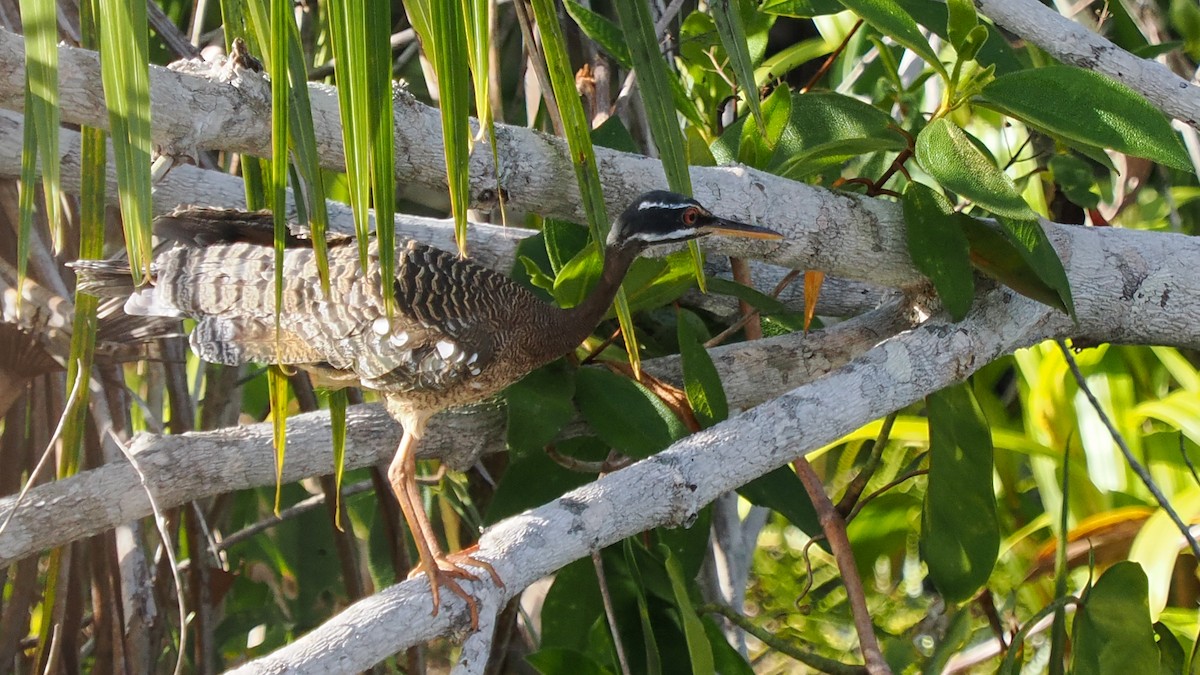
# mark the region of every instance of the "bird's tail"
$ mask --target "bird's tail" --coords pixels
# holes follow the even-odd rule
[[[67,264],[75,270],[77,281],[76,292],[89,294],[100,298],[119,297],[123,298],[128,297],[136,291],[129,263],[125,260],[115,259],[111,260],[78,260]]]

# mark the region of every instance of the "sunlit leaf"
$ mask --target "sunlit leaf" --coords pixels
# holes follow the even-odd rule
[[[1098,146],[1149,159],[1183,171],[1194,171],[1193,167],[1181,142],[1165,116],[1142,96],[1125,85],[1094,71],[1070,66],[1048,66],[1023,70],[999,77],[986,86],[981,94],[982,102],[1002,112],[1069,140],[1092,146]]]
[[[875,28],[915,53],[945,76],[945,68],[911,16],[894,0],[841,0],[842,5],[853,11]]]

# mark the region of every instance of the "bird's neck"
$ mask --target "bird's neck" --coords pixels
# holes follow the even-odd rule
[[[627,249],[615,249],[606,252],[600,277],[593,289],[584,300],[574,307],[558,311],[561,330],[557,331],[561,341],[562,353],[568,352],[579,346],[593,331],[610,307],[629,268],[638,255],[637,250]]]

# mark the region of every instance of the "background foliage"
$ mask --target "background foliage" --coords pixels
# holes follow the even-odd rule
[[[354,203],[365,233],[367,207],[451,216],[466,226],[466,154],[500,122],[566,135],[589,217],[587,227],[526,214],[473,214],[537,228],[541,233],[523,242],[515,276],[564,307],[579,302],[599,270],[598,241],[608,224],[592,144],[658,155],[673,190],[691,191],[686,166],[740,163],[806,183],[903,201],[913,259],[953,317],[966,314],[984,274],[1067,313],[1074,310],[1065,275],[1036,219],[1194,234],[1198,211],[1195,163],[1166,119],[1138,95],[1101,75],[1067,66],[990,25],[967,0],[793,0],[645,3],[641,0],[496,2],[183,2],[138,3],[62,1],[35,0],[0,2],[0,22],[29,38],[26,173],[1,185],[0,255],[24,275],[26,259],[98,257],[105,225],[95,180],[77,197],[60,197],[54,162],[56,40],[105,49],[104,85],[121,188],[120,219],[133,261],[148,254],[151,172],[146,66],[246,41],[276,82],[276,158],[289,148],[292,164],[205,152],[196,161],[243,175],[250,205],[278,204],[287,185],[304,195],[300,212],[319,234],[326,196]],[[809,457],[843,516],[882,653],[895,670],[992,669],[1190,672],[1197,642],[1195,558],[1102,422],[1102,413],[1186,522],[1200,509],[1200,481],[1191,462],[1200,440],[1198,355],[1173,348],[1044,344],[1000,359],[964,383],[874,424]],[[270,652],[372,590],[405,578],[412,556],[377,470],[361,470],[223,496],[164,513],[161,536],[150,521],[17,563],[4,571],[0,614],[0,668],[102,672],[183,669],[209,673]],[[569,566],[503,614],[497,671],[766,672],[848,669],[862,662],[847,595],[811,501],[794,470],[783,468],[745,487],[732,509],[755,550],[744,603],[728,609],[710,549],[711,508],[688,529],[652,531]],[[579,353],[613,364],[609,369],[556,362],[507,392],[509,454],[428,488],[425,499],[452,550],[470,544],[477,530],[724,419],[731,411],[704,349],[733,319],[676,302],[697,282],[695,251],[637,263],[615,313]],[[197,363],[180,341],[168,341],[153,360],[97,368],[92,406],[105,405],[117,432],[208,429],[272,416],[268,374]],[[78,301],[68,377],[25,359],[12,373],[0,445],[0,493],[16,493],[49,444],[59,477],[110,460],[82,407],[93,302]],[[443,109],[449,196],[393,192],[389,78]],[[1122,47],[1192,72],[1200,55],[1200,14],[1191,2],[1161,0],[1134,14],[1122,3],[1095,3],[1086,19]],[[349,171],[341,176],[317,168],[304,81],[339,84]],[[707,288],[759,309],[736,339],[803,330],[813,309],[787,306],[726,280],[708,279]],[[158,614],[138,617],[124,601],[132,581],[117,572],[130,535]],[[678,353],[684,362],[682,390],[629,378],[639,359]],[[439,641],[382,665],[417,672],[451,663],[456,646]],[[296,376],[286,409],[345,408]],[[101,132],[86,129],[85,164],[99,168],[106,158]],[[569,439],[559,432],[579,413],[588,427]],[[64,409],[74,411],[56,444],[50,438]],[[176,615],[178,579],[187,608],[186,628]],[[31,276],[52,289],[53,265]],[[121,245],[121,230],[109,228],[107,253]],[[633,67],[638,88],[621,87]],[[46,167],[35,181],[35,151]]]

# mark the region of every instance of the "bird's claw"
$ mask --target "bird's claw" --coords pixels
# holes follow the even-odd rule
[[[503,588],[503,583],[491,564],[473,557],[469,553],[473,548],[447,556],[434,558],[435,569],[430,571],[423,562],[411,571],[408,578],[413,578],[425,572],[430,580],[433,609],[432,615],[436,616],[440,607],[440,587],[444,587],[462,599],[467,605],[470,615],[471,631],[477,630],[479,622],[479,601],[461,586],[457,580],[474,580],[479,578],[465,567],[476,567],[486,570],[495,584]]]

